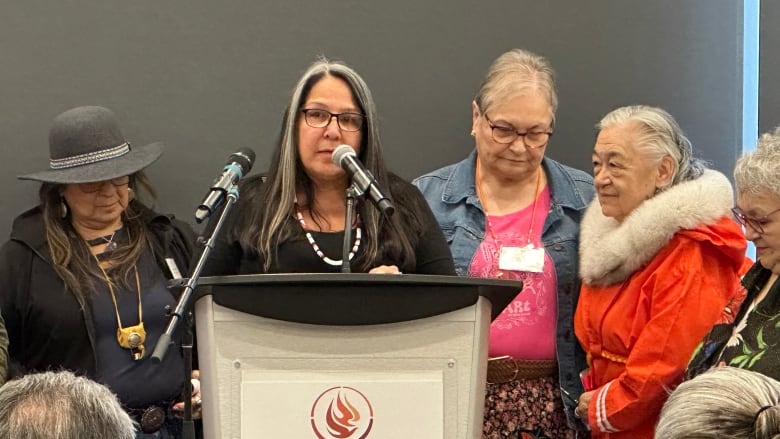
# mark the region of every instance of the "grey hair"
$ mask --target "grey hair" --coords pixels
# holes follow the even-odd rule
[[[737,160],[734,171],[735,186],[737,193],[748,193],[757,194],[767,189],[780,197],[780,127],[776,127],[772,132],[763,134],[758,140],[758,144],[755,150],[745,154]]]
[[[116,396],[106,387],[85,377],[79,377],[68,371],[30,374],[8,382],[0,390],[0,439],[134,439],[136,426],[129,416],[122,408]]]
[[[475,100],[480,111],[484,114],[500,101],[532,91],[539,91],[546,97],[551,108],[554,123],[558,100],[555,84],[555,73],[546,58],[522,49],[512,49],[499,56],[491,65],[481,84]]]
[[[676,120],[667,112],[660,108],[640,105],[618,108],[605,115],[597,125],[598,131],[612,126],[633,123],[639,126],[638,148],[642,154],[657,163],[665,156],[671,156],[675,163],[672,178],[668,187],[678,183],[699,178],[707,167],[704,161],[693,157],[693,150],[691,142],[684,134]]]
[[[780,382],[757,372],[731,367],[717,367],[689,381],[683,383],[670,395],[662,410],[655,432],[657,438],[672,439],[694,438],[698,439],[735,438],[776,439],[780,438]]]
[[[260,224],[258,233],[250,225],[242,237],[242,242],[248,242],[256,236],[256,248],[264,257],[267,270],[273,259],[273,249],[281,242],[285,240],[284,226],[293,209],[297,189],[303,190],[307,195],[306,203],[311,201],[313,193],[312,185],[301,165],[298,149],[298,133],[297,128],[303,106],[312,88],[325,76],[336,77],[346,82],[358,106],[365,117],[361,133],[361,143],[358,157],[364,165],[377,179],[380,183],[387,181],[387,173],[381,154],[381,144],[378,125],[377,109],[371,92],[363,78],[352,68],[340,62],[319,57],[303,74],[294,88],[284,119],[278,148],[272,161],[267,181],[268,186],[266,206],[273,206],[273,210],[265,214],[260,213],[252,221]],[[379,246],[377,239],[379,234],[380,212],[375,209],[365,209],[361,214],[361,220],[367,236],[364,240],[366,247],[366,260],[371,261],[377,259]],[[312,210],[312,214],[317,215],[316,211]]]

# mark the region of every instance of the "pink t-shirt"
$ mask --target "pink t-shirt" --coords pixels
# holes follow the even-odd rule
[[[542,360],[556,359],[557,283],[555,268],[549,255],[544,252],[544,267],[541,273],[498,269],[499,255],[501,246],[523,247],[528,244],[528,234],[534,209],[532,204],[516,212],[499,216],[489,216],[486,226],[485,238],[479,246],[471,262],[469,269],[469,276],[473,277],[523,280],[524,287],[522,291],[491,324],[489,339],[489,356],[493,357],[507,355],[517,359]],[[543,248],[541,241],[542,230],[550,205],[549,187],[545,187],[538,197],[530,242],[537,248]]]

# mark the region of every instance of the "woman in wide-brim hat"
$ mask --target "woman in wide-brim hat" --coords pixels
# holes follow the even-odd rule
[[[189,226],[168,216],[157,214],[139,201],[135,195],[140,188],[154,199],[154,192],[141,171],[162,155],[162,144],[156,143],[140,147],[133,146],[123,137],[114,113],[103,107],[87,106],[70,109],[55,118],[49,135],[50,160],[48,169],[19,177],[42,182],[39,192],[41,204],[15,218],[10,239],[0,250],[0,305],[8,333],[9,372],[11,376],[49,369],[67,369],[89,376],[111,388],[139,425],[139,437],[158,432],[164,438],[178,438],[180,427],[175,415],[183,405],[179,400],[185,380],[182,356],[173,348],[161,364],[153,364],[149,356],[168,322],[164,306],[175,306],[180,292],[167,289],[168,280],[186,274],[193,249],[194,235]],[[180,334],[175,334],[176,343],[180,343]]]

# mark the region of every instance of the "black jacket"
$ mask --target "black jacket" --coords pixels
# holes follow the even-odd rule
[[[39,206],[20,215],[14,221],[10,239],[0,249],[0,310],[5,319],[9,340],[10,377],[17,376],[35,370],[66,369],[93,377],[97,368],[94,350],[94,324],[89,302],[79,298],[68,289],[53,267],[45,235],[42,211]],[[172,257],[184,275],[189,274],[189,265],[194,249],[194,233],[188,225],[169,216],[158,214],[133,200],[135,210],[141,211],[142,219],[148,228],[156,261],[165,276],[172,277],[165,261],[166,257]],[[180,295],[181,290],[177,289],[173,294]]]

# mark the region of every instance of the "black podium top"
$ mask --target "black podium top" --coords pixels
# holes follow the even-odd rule
[[[334,325],[361,325],[380,324],[414,320],[453,311],[475,304],[480,296],[486,297],[492,303],[492,319],[498,316],[522,288],[522,282],[503,280],[431,275],[353,274],[331,273],[327,274],[269,274],[210,277],[201,278],[195,293],[197,299],[205,295],[212,295],[214,302],[229,308],[259,316],[286,321],[311,324]]]

